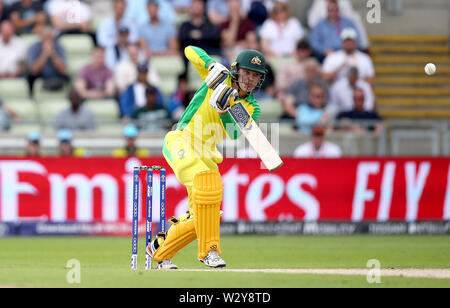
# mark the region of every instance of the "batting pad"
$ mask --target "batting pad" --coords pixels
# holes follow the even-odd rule
[[[223,185],[219,171],[211,170],[198,172],[194,178],[194,182],[192,192],[192,199],[194,206],[194,215],[195,229],[198,240],[198,258],[201,259],[205,258],[209,251],[216,250],[220,254],[220,207],[223,196]]]
[[[196,238],[196,234],[194,221],[193,217],[188,219],[179,221],[171,226],[167,233],[166,238],[163,244],[158,248],[153,256],[153,258],[156,262],[160,262],[164,260],[170,259],[181,249],[190,243]]]

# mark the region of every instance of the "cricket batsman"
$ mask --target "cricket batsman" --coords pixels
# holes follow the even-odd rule
[[[212,59],[205,51],[198,47],[188,46],[184,51],[187,58],[193,65],[204,81],[194,96],[179,122],[176,129],[166,135],[163,144],[163,155],[178,179],[187,189],[189,204],[189,213],[179,218],[172,217],[170,221],[172,225],[166,234],[161,233],[147,246],[147,251],[158,264],[158,269],[177,269],[170,259],[181,249],[197,238],[198,242],[198,260],[211,268],[225,267],[226,263],[221,257],[220,234],[220,208],[223,196],[223,185],[219,171],[218,166],[223,160],[222,154],[217,150],[216,145],[221,143],[225,135],[233,139],[238,138],[241,134],[236,124],[228,112],[229,108],[236,102],[241,102],[255,121],[259,120],[260,108],[252,93],[255,88],[261,86],[266,75],[265,58],[258,50],[245,50],[240,53],[231,67],[230,72],[226,67]]]

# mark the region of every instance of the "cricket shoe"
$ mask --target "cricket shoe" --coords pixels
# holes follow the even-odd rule
[[[165,233],[158,233],[154,240],[151,241],[146,248],[146,251],[150,256],[152,259],[157,249],[161,246],[165,239]],[[157,268],[160,269],[164,270],[171,269],[178,269],[177,265],[173,264],[169,259],[158,262],[158,264]]]
[[[218,268],[225,267],[226,265],[225,261],[220,257],[217,251],[210,251],[204,259],[199,259],[199,261],[210,267],[214,268]]]

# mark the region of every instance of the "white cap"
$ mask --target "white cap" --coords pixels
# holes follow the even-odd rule
[[[356,40],[357,38],[357,33],[355,29],[351,28],[344,28],[341,33],[340,37],[342,41],[347,40],[345,39],[349,39]]]

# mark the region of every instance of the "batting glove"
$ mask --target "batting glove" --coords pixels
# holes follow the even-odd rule
[[[230,98],[235,99],[238,95],[238,91],[229,86],[225,84],[219,84],[213,92],[212,94],[209,102],[211,106],[215,109],[220,112],[227,111],[230,106]]]
[[[219,63],[213,63],[209,68],[210,71],[208,75],[205,79],[205,81],[208,87],[214,90],[216,89],[218,85],[223,83],[229,75],[229,71],[226,67]]]

